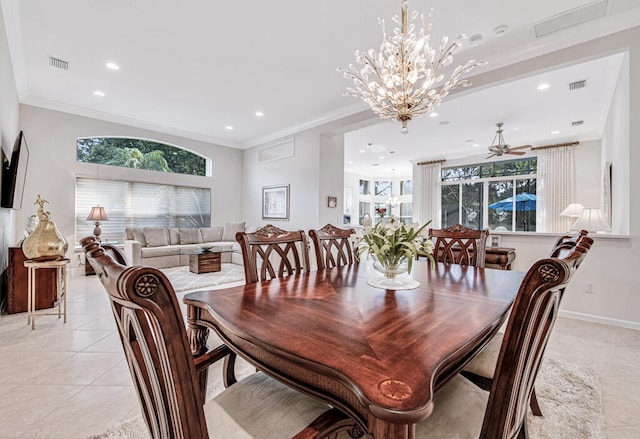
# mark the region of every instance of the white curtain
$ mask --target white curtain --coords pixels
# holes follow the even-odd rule
[[[575,218],[560,216],[561,212],[571,203],[575,202],[575,169],[574,150],[572,146],[538,149],[537,172],[537,232],[563,233],[568,231]]]
[[[420,164],[414,165],[414,194],[413,198],[414,208],[414,221],[417,221],[421,225],[428,221],[432,220],[431,227],[438,228],[440,224],[440,199],[439,192],[442,162],[438,161],[432,163]]]

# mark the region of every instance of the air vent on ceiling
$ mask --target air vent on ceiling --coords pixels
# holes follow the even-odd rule
[[[579,126],[584,124],[584,120],[577,120],[579,121],[574,121],[570,124],[573,126]]]
[[[586,87],[586,80],[581,80],[579,81],[574,81],[576,82],[569,83],[569,90],[571,91],[584,88]]]
[[[49,58],[49,65],[53,67],[65,70],[68,70],[68,66],[69,64],[68,62],[58,58],[50,57]]]
[[[560,14],[538,23],[534,25],[534,31],[537,38],[575,26],[597,18],[604,17],[607,12],[608,0],[599,0],[581,7],[576,8]]]

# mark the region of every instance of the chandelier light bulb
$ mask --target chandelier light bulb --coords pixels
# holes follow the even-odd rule
[[[397,25],[391,33],[387,34],[384,20],[379,19],[382,33],[382,42],[377,53],[373,48],[367,51],[356,50],[354,55],[356,65],[351,64],[345,69],[337,68],[344,78],[353,81],[353,87],[347,87],[343,95],[359,98],[375,113],[381,118],[397,120],[402,123],[402,134],[408,133],[407,123],[413,118],[429,112],[436,108],[449,93],[458,86],[469,87],[468,81],[459,78],[477,65],[474,59],[454,68],[446,81],[441,69],[448,67],[454,62],[453,54],[462,47],[462,43],[467,37],[463,33],[454,42],[443,36],[436,51],[430,44],[431,12],[426,23],[424,16],[415,11],[408,15],[408,1],[403,0],[400,18],[396,14],[392,20]],[[422,26],[416,25],[419,17]]]

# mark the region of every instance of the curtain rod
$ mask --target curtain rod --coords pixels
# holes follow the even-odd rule
[[[443,163],[447,161],[445,159],[441,159],[439,160],[435,160],[422,162],[418,162],[417,165],[425,165]]]
[[[537,150],[554,148],[561,147],[577,145],[581,142],[577,141],[571,141],[573,142],[569,142],[554,144],[546,145],[542,146],[532,147],[531,150]]]

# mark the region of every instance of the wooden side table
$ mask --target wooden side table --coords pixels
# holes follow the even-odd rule
[[[190,272],[198,274],[203,273],[217,272],[221,271],[221,253],[217,251],[206,251],[198,250],[200,251],[195,251],[189,254],[189,268]]]
[[[511,270],[511,263],[515,260],[516,256],[516,249],[514,248],[490,247],[486,247],[485,262],[485,266],[494,265],[498,265],[501,270]]]
[[[28,317],[27,324],[31,323],[32,329],[35,329],[36,303],[36,273],[38,269],[45,268],[56,268],[56,287],[58,307],[57,313],[39,313],[42,315],[58,315],[58,318],[64,316],[64,324],[67,320],[67,307],[66,303],[67,297],[67,268],[70,262],[69,258],[52,261],[38,261],[28,260],[24,261],[24,265],[28,270],[28,303],[27,309]]]

